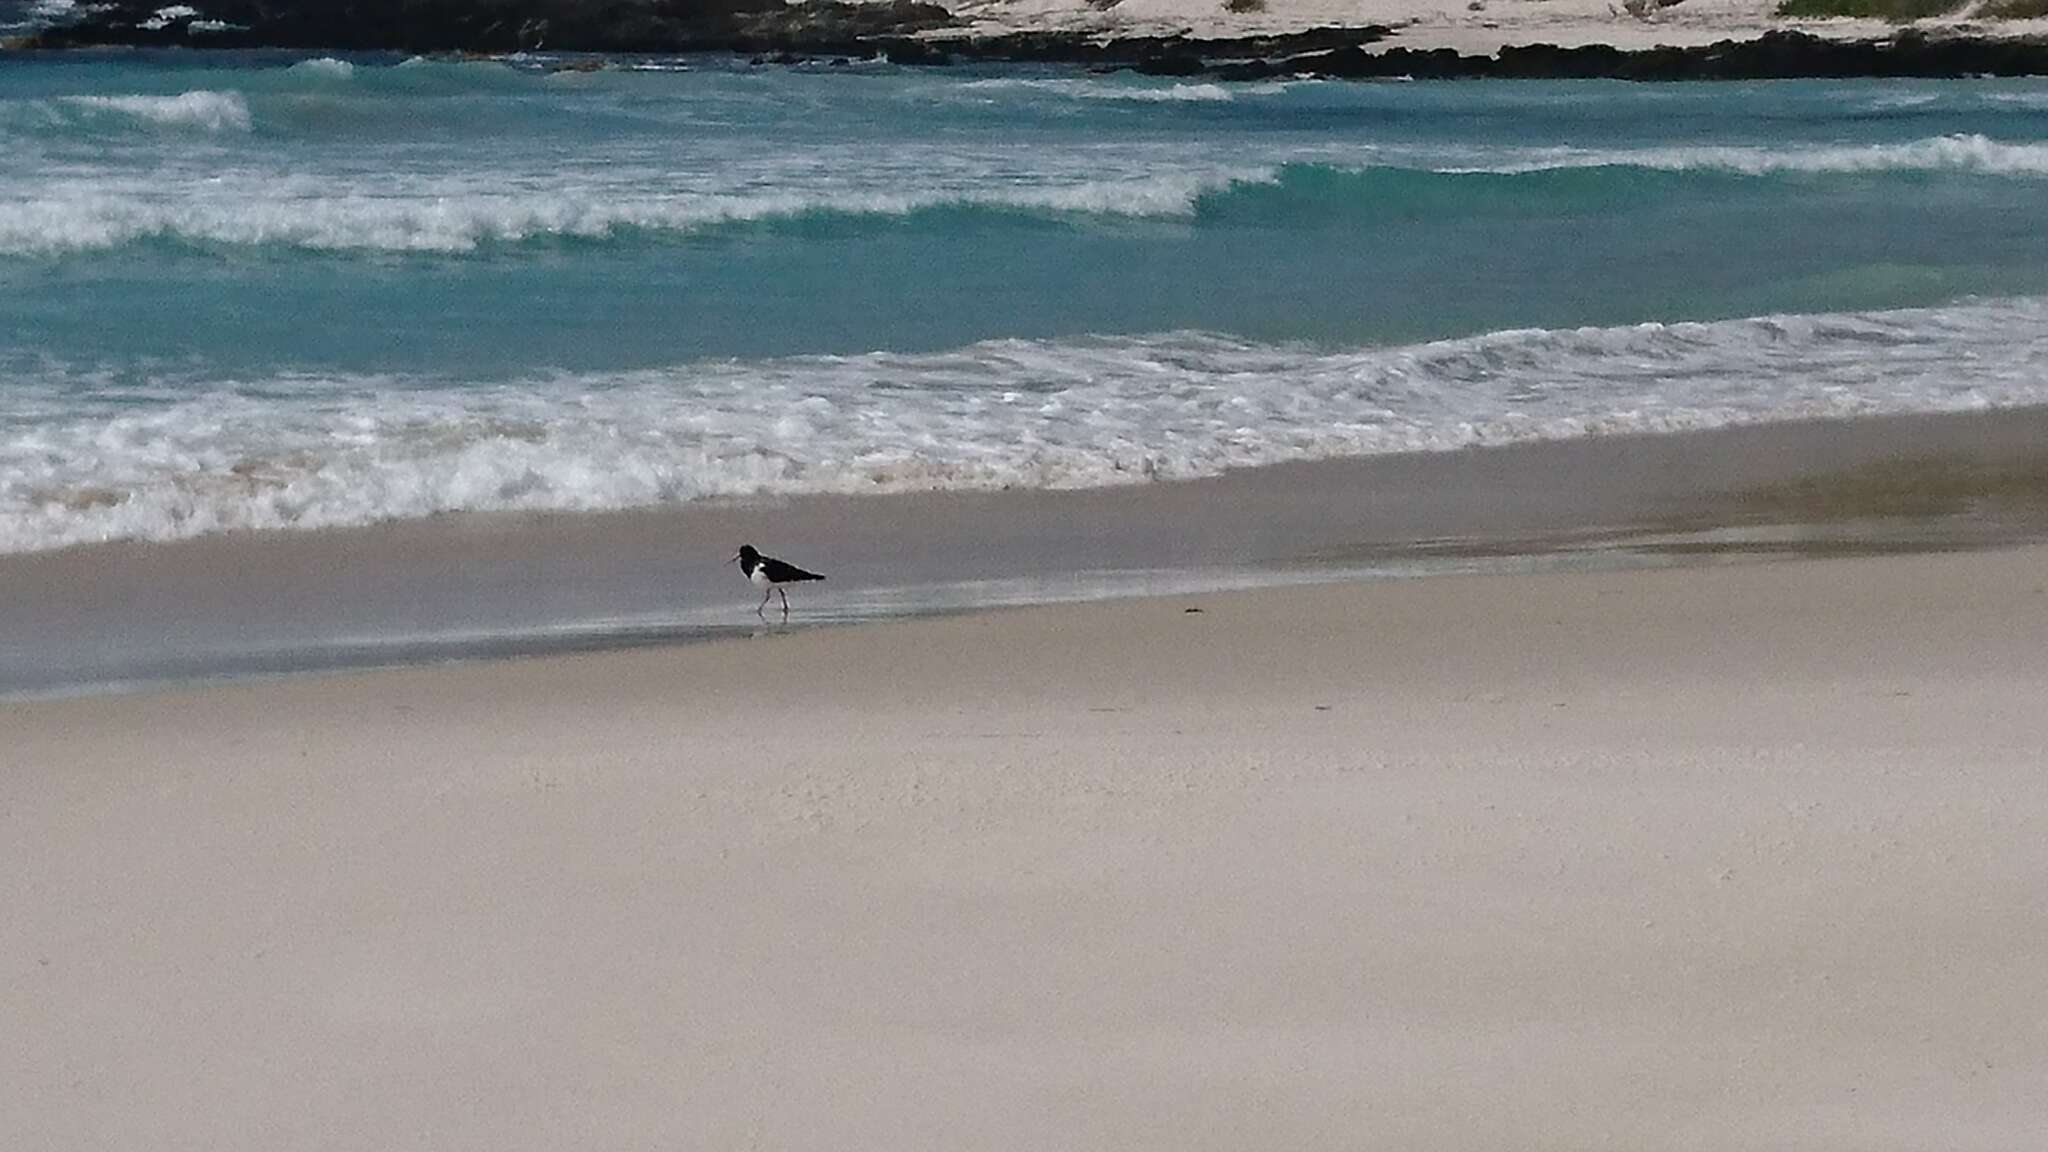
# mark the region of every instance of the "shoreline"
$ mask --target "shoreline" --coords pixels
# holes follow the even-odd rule
[[[2048,531],[2048,407],[1970,413],[1782,423],[1678,434],[1619,436],[1279,465],[1199,480],[1065,491],[962,492],[807,498],[586,514],[472,514],[348,529],[222,535],[168,543],[120,543],[0,557],[0,690],[12,696],[134,688],[170,682],[661,645],[753,632],[750,595],[724,559],[743,541],[825,570],[830,579],[798,596],[794,624],[838,624],[1011,605],[1296,582],[1565,567],[1649,566],[1785,556],[1973,549],[2029,543]]]
[[[513,1152],[589,1141],[712,1147],[1441,1148],[2021,1148],[2039,1127],[2048,1046],[2027,1002],[2048,937],[2041,690],[2048,673],[2042,549],[1955,555],[1339,585],[1006,612],[728,643],[1,707],[0,869],[16,880],[0,1007],[13,1028],[0,1142],[21,1147],[428,1145]]]

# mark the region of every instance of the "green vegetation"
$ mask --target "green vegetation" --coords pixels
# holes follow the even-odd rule
[[[1983,17],[1991,19],[2029,19],[2048,18],[2048,0],[1990,0],[1978,14]]]
[[[1842,17],[1880,19],[1896,23],[1906,23],[1921,19],[1952,14],[1962,8],[1969,0],[1782,0],[1777,10],[1780,17],[1807,18]],[[2041,0],[2009,0],[2018,3],[2037,3]]]

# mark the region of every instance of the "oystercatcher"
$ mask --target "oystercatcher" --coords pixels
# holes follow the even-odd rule
[[[771,596],[779,594],[782,598],[782,617],[786,622],[789,612],[787,596],[781,585],[794,582],[817,581],[826,578],[780,560],[763,556],[751,545],[743,545],[735,556],[729,562],[737,562],[745,576],[756,586],[764,587],[764,597],[756,612],[765,619],[764,609]]]

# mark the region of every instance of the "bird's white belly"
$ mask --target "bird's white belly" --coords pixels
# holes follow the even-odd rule
[[[750,582],[757,587],[766,588],[769,584],[764,565],[757,565],[749,575]]]

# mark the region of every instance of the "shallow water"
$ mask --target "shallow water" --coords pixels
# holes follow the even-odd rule
[[[639,61],[611,72],[549,74],[547,64],[184,55],[10,59],[0,70],[0,550],[421,517],[461,509],[618,509],[741,495],[1124,484],[1300,459],[1858,413],[1943,411],[2048,399],[2048,86],[2037,82],[1213,84],[1013,69],[749,68],[726,61]]]

